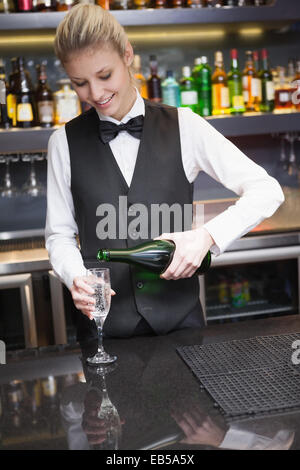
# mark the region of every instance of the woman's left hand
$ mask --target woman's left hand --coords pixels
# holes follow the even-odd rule
[[[209,233],[205,228],[201,227],[201,228],[183,232],[165,233],[155,239],[173,240],[176,246],[172,261],[167,269],[160,277],[167,280],[176,280],[182,278],[190,278],[201,264],[205,256],[211,247],[215,242]]]

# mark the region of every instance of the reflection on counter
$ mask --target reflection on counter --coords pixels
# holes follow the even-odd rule
[[[42,348],[8,355],[8,363],[0,380],[1,401],[0,428],[0,448],[5,449],[70,449],[83,450],[104,449],[111,450],[146,449],[151,450],[223,449],[287,449],[298,447],[299,413],[295,411],[287,415],[269,414],[260,418],[253,416],[245,421],[229,420],[216,408],[208,393],[199,389],[199,383],[175,351],[181,345],[206,344],[212,342],[215,333],[220,340],[228,328],[229,337],[245,337],[245,332],[235,329],[233,324],[202,330],[186,329],[161,337],[145,337],[126,340],[106,340],[105,348],[118,354],[118,362],[111,366],[96,369],[86,365],[86,358],[96,351],[96,341],[85,345],[83,349],[63,347]],[[297,330],[299,320],[289,320],[290,330]],[[283,329],[277,331],[288,331],[287,322],[278,320]],[[256,327],[254,335],[263,331]]]

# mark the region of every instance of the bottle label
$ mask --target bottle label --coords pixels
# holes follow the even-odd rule
[[[249,99],[249,94],[248,90],[244,90],[243,93],[244,102],[247,103],[248,103]]]
[[[63,124],[74,118],[78,115],[78,107],[77,98],[76,96],[72,97],[59,98],[56,102],[56,118],[55,120],[56,124]]]
[[[244,91],[248,91],[249,93],[249,83],[248,78],[250,78],[246,75],[242,77],[242,83]]]
[[[287,91],[281,91],[279,94],[279,101],[282,103],[287,103],[290,99],[290,93]]]
[[[39,122],[42,123],[52,123],[53,121],[53,102],[51,101],[41,101],[39,102],[38,103],[38,108]]]
[[[261,95],[260,88],[261,83],[260,80],[256,79],[257,78],[252,78],[251,83],[251,93],[253,97],[259,97]]]
[[[17,109],[16,100],[16,95],[14,95],[10,93],[10,94],[7,95],[7,109],[8,117],[12,119],[12,122],[13,126],[16,126],[16,107]]]
[[[267,100],[269,101],[273,101],[275,99],[275,95],[274,84],[272,81],[268,81],[266,84],[266,90]]]
[[[184,105],[197,105],[198,103],[198,95],[197,91],[182,91],[181,94],[181,104]]]
[[[244,107],[244,99],[242,95],[234,95],[232,99],[233,108],[236,109],[243,109]]]
[[[176,87],[165,87],[167,88],[163,88],[162,93],[163,99],[163,103],[168,105],[171,106],[178,107],[179,105],[179,95],[178,88]]]
[[[228,108],[230,104],[229,97],[229,91],[228,87],[222,87],[221,90],[221,108]]]
[[[32,105],[29,103],[21,103],[17,105],[17,120],[18,122],[22,122],[33,121],[33,116]]]

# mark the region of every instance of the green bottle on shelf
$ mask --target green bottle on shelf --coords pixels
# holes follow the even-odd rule
[[[195,65],[192,72],[192,77],[194,78],[198,93],[198,112],[201,116],[206,117],[212,115],[212,94],[211,73],[211,69],[208,63],[208,60],[206,56],[202,56],[201,58],[195,58]]]
[[[230,113],[234,115],[237,114],[241,114],[245,112],[245,107],[243,95],[242,74],[239,69],[238,60],[238,53],[236,49],[231,49],[231,69],[228,75],[228,82],[230,102]]]
[[[97,254],[97,259],[102,262],[119,262],[131,264],[159,274],[163,273],[171,263],[175,249],[175,243],[170,240],[151,240],[150,242],[146,242],[132,248],[122,249],[100,249]],[[194,273],[198,275],[205,273],[209,268],[211,264],[211,254],[209,250],[196,272]]]
[[[198,93],[196,85],[194,79],[191,75],[191,68],[188,66],[184,66],[182,70],[182,77],[180,81],[180,89],[181,107],[188,107],[197,114],[198,112]]]
[[[260,104],[260,112],[273,112],[275,105],[275,92],[272,73],[269,67],[268,58],[268,53],[266,49],[262,49],[261,53],[262,63],[262,68],[260,72],[259,71],[259,76],[261,80],[262,92],[262,98]]]

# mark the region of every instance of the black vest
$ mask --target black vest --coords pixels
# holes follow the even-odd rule
[[[96,260],[96,255],[99,248],[121,248],[132,247],[147,240],[135,239],[129,235],[127,239],[118,239],[119,227],[117,223],[117,239],[100,240],[97,236],[96,229],[100,219],[96,214],[99,204],[111,203],[115,208],[118,222],[119,204],[119,196],[126,196],[129,208],[136,203],[141,203],[148,208],[148,213],[151,214],[151,204],[160,204],[165,203],[171,206],[176,203],[182,207],[193,202],[193,185],[187,181],[182,162],[177,109],[145,101],[145,120],[133,177],[129,188],[107,143],[103,144],[99,136],[100,119],[93,108],[66,124],[66,132],[70,153],[71,175],[71,188],[74,204],[76,221],[78,226],[81,251],[86,267],[102,267]],[[198,312],[201,316],[201,308],[199,300],[199,285],[197,277],[172,281],[167,281],[135,267],[119,263],[105,263],[111,269],[111,284],[117,295],[112,298],[111,308],[104,326],[106,336],[123,337],[131,336],[140,320],[144,318],[157,334],[164,334],[175,329],[189,313]],[[91,328],[93,323],[81,314],[81,328]],[[128,211],[128,228],[133,219]],[[172,219],[170,233],[174,224]]]

